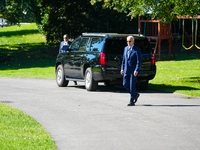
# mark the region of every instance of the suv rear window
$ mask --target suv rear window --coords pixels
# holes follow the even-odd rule
[[[126,39],[106,39],[105,48],[105,52],[111,54],[123,54],[124,49],[127,45]],[[150,52],[149,44],[147,39],[146,38],[144,39],[145,38],[138,39],[140,38],[136,38],[135,41],[135,45],[139,47],[141,49],[141,53],[144,54],[149,54]]]
[[[144,54],[150,54],[150,49],[148,41],[145,37],[145,39],[143,38],[141,39],[135,39],[135,45],[139,47],[141,49],[141,53]]]
[[[126,40],[124,39],[106,39],[105,46],[105,52],[111,54],[123,54],[124,48],[126,46],[127,46]]]

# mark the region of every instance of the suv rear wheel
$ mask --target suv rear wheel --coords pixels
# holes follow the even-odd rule
[[[93,79],[91,68],[90,67],[86,69],[85,74],[85,87],[87,91],[95,91],[96,90],[98,86],[98,82]]]
[[[59,65],[56,70],[56,81],[58,86],[61,87],[66,87],[67,86],[69,81],[67,80],[65,80],[64,72],[63,69],[62,65]]]

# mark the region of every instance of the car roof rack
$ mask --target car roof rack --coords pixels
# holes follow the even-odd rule
[[[126,34],[112,33],[82,33],[82,36],[100,36],[107,37],[105,36],[114,37],[126,37],[131,35],[135,37],[145,37],[141,34]]]

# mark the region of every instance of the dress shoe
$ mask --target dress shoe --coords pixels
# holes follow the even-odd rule
[[[138,98],[140,95],[138,92],[135,96],[135,100],[134,103],[136,103]]]
[[[135,103],[132,101],[131,100],[129,104],[126,105],[129,106],[135,106]]]

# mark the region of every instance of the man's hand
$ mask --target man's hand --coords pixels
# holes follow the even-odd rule
[[[121,71],[121,75],[124,75],[124,71],[122,69]]]
[[[138,74],[138,72],[134,71],[134,76],[137,76]]]

